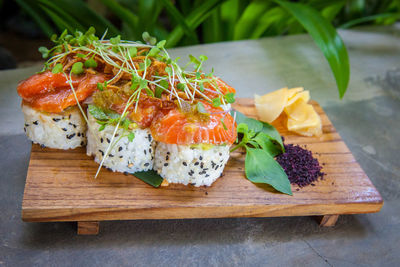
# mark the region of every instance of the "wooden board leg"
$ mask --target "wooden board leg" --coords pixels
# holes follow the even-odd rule
[[[323,216],[318,216],[317,219],[319,221],[319,225],[323,227],[330,227],[335,226],[336,223],[339,217],[339,215],[325,215]]]
[[[77,231],[78,235],[97,235],[99,232],[99,222],[97,221],[78,221],[77,224]]]

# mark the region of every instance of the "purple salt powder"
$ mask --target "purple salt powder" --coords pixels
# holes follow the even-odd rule
[[[323,179],[324,174],[325,173],[321,172],[322,168],[319,163],[317,159],[312,156],[312,152],[308,150],[304,149],[299,146],[291,144],[287,144],[289,145],[284,145],[286,152],[276,157],[277,162],[281,165],[287,175],[291,184],[297,184],[300,188],[309,185],[316,185],[312,183],[316,181],[320,178]]]

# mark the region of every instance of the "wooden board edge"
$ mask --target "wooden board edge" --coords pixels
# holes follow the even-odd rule
[[[22,210],[22,220],[26,222],[43,222],[66,221],[95,221],[118,220],[162,219],[189,219],[212,218],[256,217],[278,217],[301,216],[312,216],[338,214],[353,214],[374,213],[379,212],[384,202],[371,202],[369,203],[352,203],[340,204],[334,203],[330,204],[308,205],[274,205],[252,206],[239,206],[215,207],[205,207],[193,208],[183,207],[136,209],[113,208],[115,209],[103,208],[73,209],[69,208],[41,209],[33,209],[26,208]]]

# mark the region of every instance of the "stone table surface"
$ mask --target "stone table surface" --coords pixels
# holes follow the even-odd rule
[[[20,101],[15,90],[18,81],[37,71],[39,67],[5,71],[0,71],[0,230],[0,266],[75,266],[79,265],[142,266],[305,266],[397,266],[400,261],[400,134],[400,26],[387,27],[359,28],[340,32],[348,48],[351,64],[351,79],[348,91],[343,100],[339,100],[334,79],[321,52],[307,35],[303,35],[211,44],[174,49],[170,51],[173,57],[204,54],[208,56],[207,68],[214,67],[216,73],[238,90],[239,97],[251,97],[255,94],[262,94],[286,86],[302,86],[311,91],[312,98],[321,104],[359,163],[380,192],[385,202],[380,213],[341,216],[334,228],[320,228],[311,217],[254,218],[126,221],[102,222],[99,236],[77,236],[75,223],[25,223],[21,221],[21,205],[31,145],[23,132],[23,118],[19,107]]]

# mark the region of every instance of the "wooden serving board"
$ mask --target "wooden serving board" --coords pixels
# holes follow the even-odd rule
[[[171,184],[167,187],[154,188],[131,175],[112,172],[103,168],[98,178],[93,179],[98,166],[85,152],[85,148],[70,150],[55,150],[33,145],[27,176],[22,207],[22,220],[30,222],[65,221],[77,221],[79,234],[92,234],[98,232],[98,221],[109,220],[205,218],[295,216],[318,215],[331,215],[323,217],[321,223],[327,226],[334,225],[339,214],[349,214],[378,212],[384,203],[379,193],[356,161],[320,106],[315,102],[311,102],[321,117],[323,126],[323,134],[320,138],[299,136],[286,131],[281,118],[273,124],[285,138],[285,142],[307,146],[323,165],[324,179],[304,188],[292,186],[293,196],[277,193],[270,186],[254,184],[245,178],[244,169],[244,152],[233,152],[222,176],[210,187],[197,187]],[[252,99],[238,99],[235,108],[247,115],[255,117],[256,113]]]

